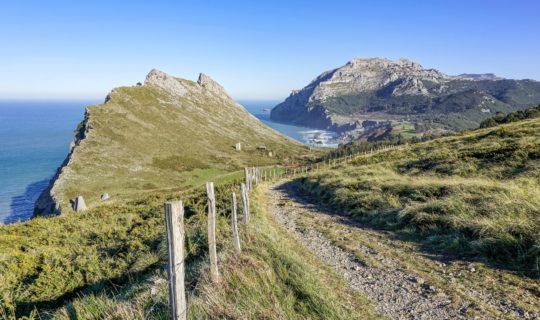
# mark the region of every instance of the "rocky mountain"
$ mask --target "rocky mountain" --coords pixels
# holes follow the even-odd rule
[[[403,58],[396,61],[380,58],[358,58],[352,60],[343,66],[323,73],[301,90],[293,91],[285,101],[273,108],[270,118],[275,121],[302,125],[317,128],[341,131],[362,130],[361,124],[363,120],[407,122],[425,130],[453,131],[468,128],[477,127],[480,122],[498,111],[506,112],[518,110],[540,102],[540,82],[529,80],[517,80],[503,79],[491,74],[464,74],[457,76],[451,76],[434,69],[425,69],[419,64]]]
[[[152,70],[147,76],[144,84],[113,89],[102,104],[88,107],[84,119],[77,128],[69,155],[48,188],[37,201],[35,211],[38,215],[70,211],[73,199],[79,194],[83,196],[88,206],[92,207],[102,202],[100,195],[107,194],[108,202],[130,198],[141,193],[164,189],[185,188],[198,183],[211,176],[223,175],[250,165],[270,165],[284,160],[290,155],[305,149],[303,145],[267,127],[232,99],[220,85],[205,74],[200,74],[197,82],[177,78],[158,70]],[[237,142],[241,143],[242,151],[234,150]],[[260,146],[265,146],[265,151],[258,150]]]

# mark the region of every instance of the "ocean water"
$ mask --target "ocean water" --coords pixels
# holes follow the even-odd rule
[[[27,219],[31,216],[35,200],[46,186],[67,155],[73,132],[79,122],[84,118],[84,107],[97,101],[0,101],[0,222],[9,223]]]
[[[31,217],[35,201],[39,195],[47,186],[50,180],[67,155],[76,125],[84,118],[84,107],[101,102],[99,101],[0,101],[0,223],[10,223],[27,220]],[[269,111],[278,101],[241,101],[240,103],[250,112],[270,127],[306,144],[333,146],[329,141],[333,134],[328,132],[295,126],[270,122]]]
[[[270,120],[270,109],[279,103],[281,101],[239,101],[246,109],[264,123],[270,127],[296,140],[308,145],[316,147],[337,147],[337,144],[332,140],[336,135],[335,133],[330,131],[320,130],[299,126],[277,123]]]

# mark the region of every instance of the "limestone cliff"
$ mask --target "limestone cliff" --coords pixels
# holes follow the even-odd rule
[[[345,123],[367,118],[375,114],[378,119],[412,118],[416,121],[428,120],[454,130],[477,126],[479,122],[497,111],[513,111],[540,102],[540,83],[532,80],[511,80],[499,78],[492,74],[465,74],[458,76],[449,76],[437,70],[424,68],[419,64],[403,58],[396,61],[380,58],[358,58],[352,60],[343,66],[323,73],[301,90],[293,91],[287,99],[272,110],[271,119],[275,121],[298,124],[318,128],[327,129],[338,128]]]

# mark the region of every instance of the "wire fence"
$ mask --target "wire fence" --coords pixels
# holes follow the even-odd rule
[[[358,159],[364,157],[368,157],[387,152],[408,148],[409,144],[401,144],[399,145],[387,145],[362,151],[344,153],[339,156],[324,158],[307,165],[297,166],[252,167],[244,169],[244,181],[240,187],[242,203],[242,209],[246,208],[242,215],[243,223],[247,225],[250,210],[249,205],[249,192],[253,190],[256,185],[262,182],[273,181],[288,178],[294,178],[323,170],[336,169],[341,164],[353,162]],[[182,263],[185,263],[186,258],[200,256],[200,247],[211,247],[210,238],[205,238],[200,231],[195,239],[189,238],[189,249],[185,253]],[[200,281],[196,281],[194,286],[187,292],[182,293],[189,297],[187,304],[181,308],[186,311],[178,317],[171,317],[174,319],[182,320],[186,318],[190,299],[196,295]],[[521,269],[515,268],[514,272],[538,272],[539,268],[526,269],[522,268]],[[209,200],[215,203],[215,199],[209,199],[214,196],[213,192],[208,194]],[[202,231],[202,226],[198,225],[196,229]],[[234,242],[234,230],[232,238]],[[209,228],[209,235],[212,231]],[[183,274],[178,276],[186,277]],[[231,246],[235,245],[231,241]],[[170,300],[176,300],[171,297]],[[213,230],[214,235],[216,230]]]

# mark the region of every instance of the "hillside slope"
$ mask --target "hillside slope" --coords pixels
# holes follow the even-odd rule
[[[108,96],[104,104],[91,106],[86,109],[85,120],[79,125],[71,154],[48,190],[43,193],[36,205],[35,214],[45,214],[70,211],[70,201],[80,193],[90,207],[100,202],[100,194],[109,193],[111,200],[128,198],[132,195],[168,188],[183,188],[201,183],[208,177],[227,173],[245,166],[274,164],[285,160],[291,155],[303,151],[305,147],[267,127],[228,96],[222,87],[202,73],[197,82],[176,78],[157,70],[152,70],[147,76],[144,85],[116,88]],[[234,147],[237,142],[241,143],[243,151],[237,152]],[[262,151],[258,150],[259,145],[267,148]]]
[[[514,111],[540,102],[540,81],[502,79],[492,75],[472,75],[448,76],[435,69],[426,69],[414,62],[406,59],[395,61],[379,58],[358,59],[352,60],[343,66],[323,73],[301,90],[293,91],[287,99],[272,110],[271,118],[276,121],[303,125],[311,127],[341,131],[362,130],[362,121],[367,120],[377,121],[398,120],[429,126],[422,131],[452,131],[474,128],[483,120],[499,111],[504,112]]]
[[[303,181],[303,189],[321,202],[334,207],[360,220],[382,229],[392,230],[409,239],[452,253],[486,261],[499,267],[537,277],[540,273],[540,138],[540,118],[534,118],[411,145],[403,148],[360,158],[353,162],[309,177]]]
[[[206,212],[207,198],[202,186],[186,192],[157,192],[119,204],[98,206],[80,214],[35,218],[23,223],[0,226],[0,319],[168,319],[169,313],[166,264],[167,258],[167,238],[165,234],[163,203],[171,199],[182,199],[185,207],[186,284],[189,306],[188,319],[380,319],[369,302],[362,296],[349,290],[345,283],[277,225],[272,215],[264,210],[264,197],[257,191],[252,194],[252,211],[249,225],[239,224],[242,253],[237,255],[232,244],[230,228],[230,192],[240,193],[238,186],[243,177],[239,174],[216,181],[216,189],[218,261],[222,280],[216,285],[208,277],[208,253]]]

